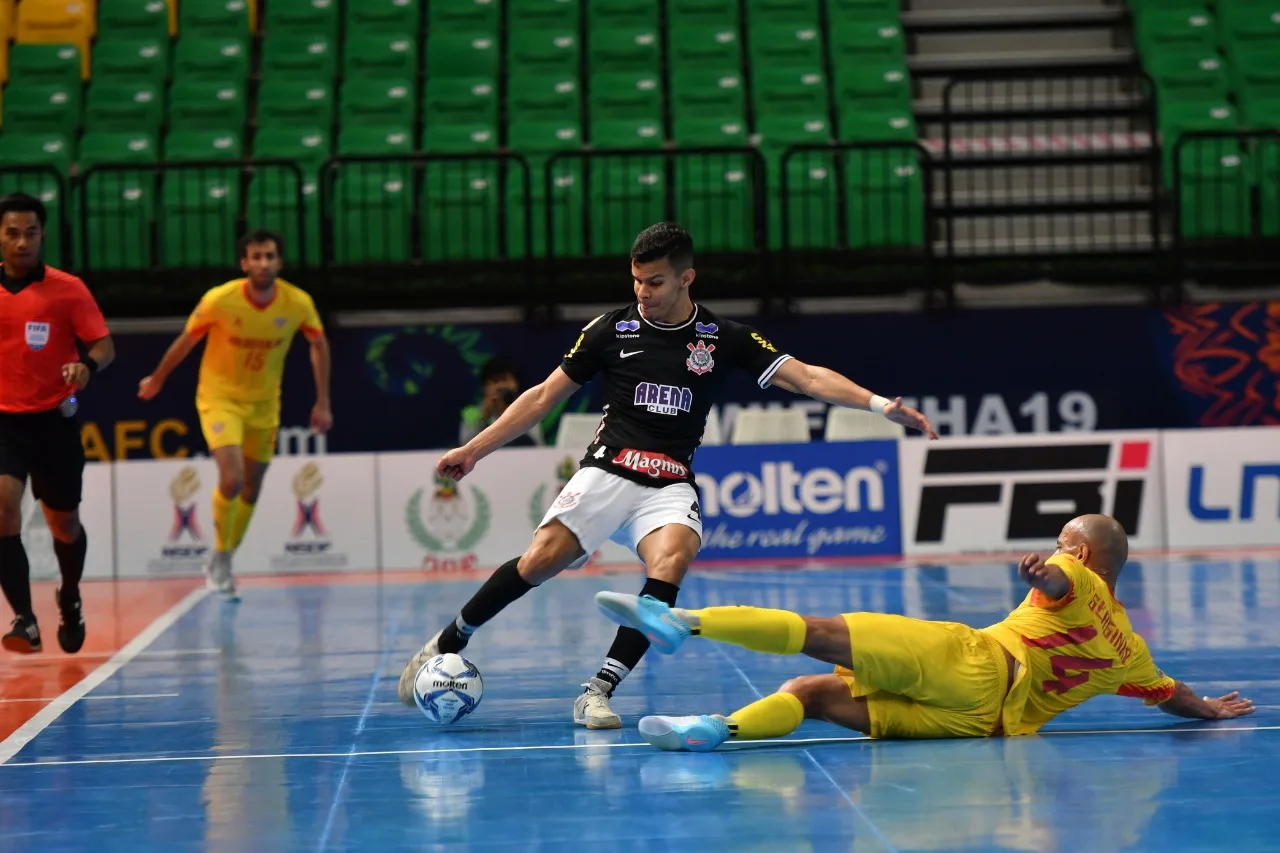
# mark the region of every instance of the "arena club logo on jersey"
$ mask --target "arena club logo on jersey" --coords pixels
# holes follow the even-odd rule
[[[50,324],[47,322],[27,322],[25,329],[25,340],[29,348],[33,351],[39,351],[45,348],[49,341],[50,337]]]
[[[643,407],[651,413],[675,416],[682,412],[690,412],[692,404],[692,392],[687,388],[647,382],[641,382],[636,387],[634,397],[634,406]]]
[[[715,344],[708,345],[700,339],[696,345],[691,343],[686,345],[690,353],[686,361],[687,368],[692,372],[698,375],[703,375],[710,372],[714,367],[715,363],[712,354],[716,348]]]

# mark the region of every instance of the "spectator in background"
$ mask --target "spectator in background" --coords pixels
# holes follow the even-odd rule
[[[494,357],[484,364],[480,371],[481,391],[480,403],[462,409],[459,444],[466,444],[501,415],[521,393],[521,385],[512,363],[502,357]],[[509,446],[540,446],[546,444],[540,426],[536,424],[526,434],[511,442]]]

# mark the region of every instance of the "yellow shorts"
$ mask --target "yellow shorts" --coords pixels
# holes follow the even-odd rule
[[[263,463],[270,462],[274,455],[279,423],[279,400],[244,402],[225,399],[202,399],[198,397],[196,403],[203,433],[210,450],[232,446],[241,446],[245,457]]]
[[[851,638],[853,671],[838,666],[835,672],[846,680],[854,697],[866,697],[873,738],[917,738],[986,737],[997,731],[1007,687],[1008,667],[1002,647],[991,636],[963,624],[919,620],[902,616],[876,613],[844,614]]]

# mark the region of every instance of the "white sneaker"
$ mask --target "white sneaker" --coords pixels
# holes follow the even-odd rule
[[[398,697],[400,702],[411,707],[416,704],[414,697],[414,683],[417,673],[428,660],[440,654],[438,644],[442,631],[439,631],[409,660],[402,671],[398,684]]]
[[[206,585],[210,590],[217,592],[229,601],[239,601],[236,586],[232,574],[232,556],[230,552],[214,551],[205,569]]]
[[[621,718],[611,710],[605,684],[600,679],[593,677],[589,682],[582,685],[586,690],[575,699],[573,711],[575,724],[584,726],[590,729],[612,729],[621,728]]]

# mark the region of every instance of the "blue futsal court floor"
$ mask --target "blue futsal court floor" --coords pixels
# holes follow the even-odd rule
[[[1117,593],[1164,670],[1205,695],[1238,688],[1260,705],[1253,717],[1207,724],[1174,719],[1131,699],[1103,697],[1056,720],[1041,736],[970,741],[874,742],[827,724],[806,722],[793,738],[696,755],[659,753],[640,741],[635,725],[643,713],[730,712],[794,675],[827,669],[801,658],[774,658],[694,640],[672,658],[652,653],[616,694],[623,730],[592,732],[571,725],[571,701],[599,665],[616,629],[593,608],[592,595],[600,589],[637,590],[640,574],[563,576],[519,602],[479,633],[466,653],[482,670],[487,691],[478,712],[456,727],[439,729],[395,700],[396,679],[407,656],[453,614],[480,581],[379,582],[248,586],[239,606],[196,594],[0,748],[0,851],[236,851],[715,851],[1122,851],[1260,851],[1280,848],[1280,558],[1252,559],[1130,561]],[[694,571],[681,595],[686,606],[739,602],[825,614],[864,609],[985,625],[1000,619],[1026,593],[1008,563],[965,564],[905,569]]]

